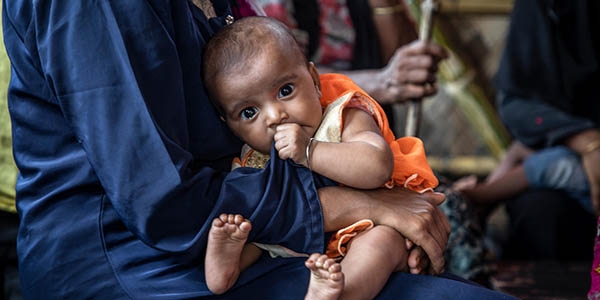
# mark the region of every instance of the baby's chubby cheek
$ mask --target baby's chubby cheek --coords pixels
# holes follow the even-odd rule
[[[272,143],[273,145],[274,140],[272,136],[268,136],[264,135],[259,138],[255,139],[256,143],[253,144],[249,143],[250,146],[256,150],[260,152],[265,154],[269,154],[271,149]]]

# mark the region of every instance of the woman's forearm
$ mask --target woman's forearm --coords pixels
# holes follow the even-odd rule
[[[334,186],[336,187],[327,187],[319,189],[318,191],[321,202],[323,215],[324,229],[327,232],[335,231],[345,227],[361,219],[369,218],[370,214],[370,204],[365,201],[360,201],[360,195],[363,191],[342,187]]]
[[[430,259],[434,273],[442,272],[444,265],[443,253],[445,249],[450,231],[450,227],[446,217],[437,206],[444,201],[445,197],[442,193],[428,193],[420,194],[401,188],[387,189],[383,188],[372,190],[359,190],[343,187],[328,187],[319,189],[319,196],[321,201],[325,231],[334,231],[349,225],[356,221],[367,218],[372,220],[376,225],[386,225],[395,229],[408,239],[424,249]]]

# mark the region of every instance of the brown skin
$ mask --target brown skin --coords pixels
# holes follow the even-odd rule
[[[380,69],[370,69],[350,71],[343,71],[335,70],[323,66],[319,66],[319,72],[331,72],[333,71],[345,74],[353,80],[358,85],[381,104],[395,103],[415,99],[432,96],[437,93],[438,89],[436,82],[437,78],[436,76],[439,62],[448,57],[446,50],[436,44],[429,42],[423,42],[417,40],[396,50],[386,66]]]
[[[600,141],[600,129],[590,129],[572,136],[565,141],[565,144],[576,152],[580,154],[583,166],[586,172],[590,185],[592,203],[597,216],[600,216],[600,149],[596,149],[592,151],[587,151],[586,147],[595,141]]]
[[[236,71],[228,72],[227,80],[216,80],[213,90],[213,97],[225,112],[225,120],[234,133],[253,148],[263,153],[269,153],[273,141],[281,159],[291,159],[300,164],[308,166],[306,148],[310,139],[320,124],[322,113],[320,102],[319,79],[317,71],[312,62],[305,66],[303,57],[294,56],[294,51],[275,41],[263,43],[261,51],[253,59],[253,63],[241,63],[236,66]],[[389,146],[382,136],[380,130],[372,117],[364,111],[357,109],[348,109],[344,116],[344,128],[340,143],[312,142],[310,169],[342,184],[357,188],[368,189],[381,187],[391,176],[393,169],[393,156]]]
[[[444,260],[443,255],[450,232],[450,227],[447,217],[438,207],[445,199],[444,193],[428,193],[420,194],[402,188],[366,190],[359,190],[343,187],[326,187],[318,190],[324,218],[324,231],[334,231],[347,226],[361,219],[372,219],[376,225],[386,225],[396,230],[409,240],[414,242],[417,247],[412,247],[409,251],[408,265],[411,273],[421,273],[440,274],[444,269]],[[424,252],[429,257],[424,256]]]
[[[305,265],[311,272],[309,287],[305,296],[305,300],[310,300],[339,299],[345,285],[345,278],[341,264],[323,254],[314,253],[306,260]]]
[[[529,185],[523,165],[523,161],[534,151],[515,140],[510,146],[506,152],[505,156],[496,169],[486,178],[485,182],[477,183],[477,176],[471,176],[457,180],[453,186],[453,189],[460,192],[474,204],[480,204],[489,209],[492,205],[517,195],[528,189]]]
[[[357,188],[367,189],[380,188],[391,176],[394,164],[393,155],[389,146],[382,136],[380,131],[373,118],[362,110],[354,109],[348,109],[344,114],[344,128],[340,143],[313,142],[310,166],[312,170],[320,174],[333,179],[345,185]]]
[[[467,198],[475,203],[484,204],[494,204],[518,194],[526,190],[529,186],[522,163],[523,159],[533,151],[518,142],[514,142],[510,147],[505,158],[497,169],[489,176],[485,182],[477,184],[475,178],[469,178],[460,180],[455,184],[454,188],[464,194]],[[566,139],[564,144],[579,154],[590,184],[591,200],[597,216],[600,216],[600,149],[589,151],[588,146],[596,141],[600,141],[600,130],[596,129],[589,129],[574,135]]]
[[[418,37],[415,25],[409,15],[408,8],[403,0],[369,0],[369,4],[371,8],[393,7],[399,5],[404,10],[388,14],[373,15],[374,24],[376,29],[380,44],[381,54],[383,61],[389,61],[397,49],[417,39]]]
[[[294,133],[304,146],[300,151],[305,160],[304,150],[309,140],[320,124],[322,113],[317,90],[310,70],[314,70],[313,65],[296,64],[284,59],[283,53],[280,59],[276,59],[273,68],[266,68],[271,65],[270,60],[266,55],[257,56],[255,64],[245,66],[243,72],[234,72],[228,76],[228,80],[221,80],[215,89],[214,97],[225,111],[225,120],[234,133],[254,149],[264,153],[269,153],[273,141],[277,142],[281,139],[282,125],[296,124],[297,128]],[[278,146],[283,149],[283,144]]]

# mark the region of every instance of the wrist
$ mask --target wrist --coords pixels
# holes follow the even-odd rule
[[[400,4],[396,4],[391,6],[373,7],[372,10],[373,15],[376,16],[394,15],[399,14],[404,12],[404,6]]]
[[[311,169],[310,161],[312,152],[315,144],[316,144],[316,140],[315,139],[311,137],[308,142],[305,150],[306,160],[306,167],[310,169]]]
[[[372,8],[379,7],[393,6],[396,5],[401,4],[403,3],[401,2],[405,0],[369,0],[369,4]]]
[[[385,15],[394,15],[404,13],[405,7],[402,1],[394,0],[370,0],[369,3],[372,9],[372,13],[374,16]]]

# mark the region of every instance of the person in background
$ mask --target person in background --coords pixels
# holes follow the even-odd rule
[[[12,124],[14,158],[19,171],[16,187],[16,204],[20,220],[17,242],[20,282],[24,299],[125,299],[187,299],[252,297],[278,299],[304,296],[308,282],[296,279],[309,276],[303,259],[261,259],[241,274],[235,286],[224,297],[216,297],[206,288],[203,261],[212,220],[225,211],[249,216],[253,226],[248,240],[278,244],[307,253],[324,251],[324,233],[335,231],[364,218],[371,218],[375,224],[390,226],[417,245],[409,253],[409,266],[417,266],[416,259],[427,259],[429,272],[440,273],[444,267],[443,253],[449,230],[443,214],[437,206],[445,197],[438,193],[419,194],[398,188],[365,191],[319,183],[308,169],[274,157],[266,170],[243,168],[230,171],[231,159],[239,155],[242,144],[220,120],[204,90],[200,74],[202,49],[217,30],[235,20],[229,1],[33,1],[3,1],[2,17],[4,41],[11,64],[11,80],[7,91]],[[501,299],[510,297],[472,284],[451,276],[425,276],[399,272],[392,275],[379,295],[380,299],[421,298]],[[335,201],[345,197],[344,206]]]
[[[505,156],[496,169],[488,176],[484,182],[478,182],[477,176],[469,176],[456,181],[453,185],[453,189],[463,194],[474,206],[478,206],[481,213],[481,218],[485,219],[492,209],[506,200],[526,192],[531,189],[547,189],[560,190],[580,204],[589,214],[596,214],[591,199],[591,191],[585,169],[581,162],[580,155],[574,152],[568,147],[561,145],[549,147],[535,151],[515,140],[508,149]],[[586,155],[598,149],[592,144],[582,152]]]
[[[510,222],[509,238],[504,249],[503,257],[527,259],[590,259],[595,253],[590,297],[596,298],[600,289],[599,275],[596,270],[600,261],[600,249],[596,241],[596,252],[592,251],[596,228],[594,224],[600,212],[600,105],[598,88],[600,74],[600,2],[592,0],[572,1],[565,0],[545,1],[516,0],[514,4],[510,26],[502,59],[495,78],[495,83],[498,90],[498,110],[504,123],[516,141],[533,150],[523,166],[532,177],[532,182],[551,178],[534,178],[545,173],[544,168],[554,163],[555,156],[544,156],[543,152],[561,148],[560,157],[569,157],[569,163],[558,166],[565,174],[549,172],[545,174],[575,180],[571,181],[578,189],[583,186],[581,178],[570,178],[569,174],[576,175],[575,167],[582,169],[589,187],[592,214],[570,194],[546,189],[532,189],[506,201]],[[513,166],[517,166],[522,162],[515,160]],[[535,162],[536,157],[542,159]]]

